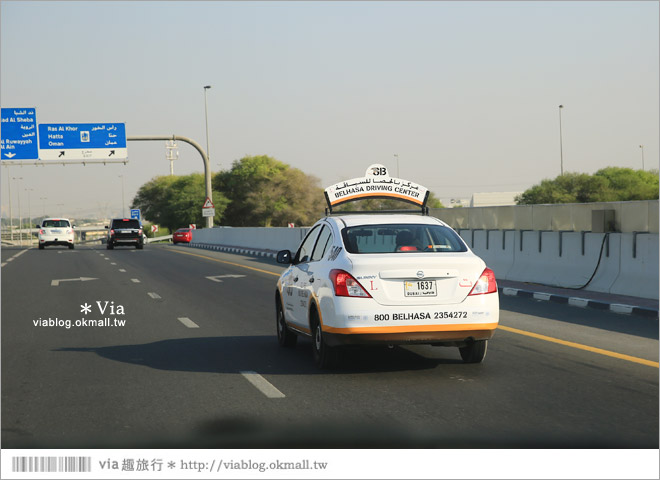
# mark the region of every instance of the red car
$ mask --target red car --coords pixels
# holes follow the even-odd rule
[[[182,243],[190,243],[192,239],[192,229],[188,228],[180,228],[174,232],[173,237],[173,244]]]

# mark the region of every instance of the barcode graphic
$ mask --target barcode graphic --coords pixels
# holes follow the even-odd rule
[[[22,457],[12,457],[12,472],[91,472],[91,457],[28,457],[24,456]]]

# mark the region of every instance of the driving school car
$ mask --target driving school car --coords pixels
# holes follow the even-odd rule
[[[488,343],[499,323],[499,301],[495,276],[482,259],[475,255],[455,231],[439,219],[428,216],[426,205],[428,190],[411,182],[390,177],[383,165],[372,165],[364,178],[350,180],[325,189],[330,213],[312,227],[296,252],[279,251],[277,261],[289,265],[279,278],[275,297],[278,341],[283,346],[294,346],[299,335],[311,337],[315,362],[321,368],[332,367],[340,358],[343,345],[393,344],[421,344],[458,347],[464,363],[479,363],[485,358]],[[347,201],[375,196],[401,199],[422,207],[420,215],[382,212],[334,214],[332,208]]]

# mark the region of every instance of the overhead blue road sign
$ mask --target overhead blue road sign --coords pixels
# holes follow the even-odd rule
[[[39,124],[39,159],[44,160],[65,160],[106,159],[110,160],[127,158],[125,123],[87,123],[85,124]]]
[[[38,153],[37,133],[36,112],[35,108],[2,108],[1,113],[0,158],[3,160],[35,160],[39,158]]]
[[[141,218],[141,214],[140,209],[131,209],[130,214],[131,219],[136,219],[140,220]]]

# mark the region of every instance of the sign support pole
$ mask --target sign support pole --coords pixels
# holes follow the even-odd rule
[[[127,136],[127,141],[168,141],[170,140],[175,141],[180,140],[193,146],[200,154],[204,163],[205,181],[206,196],[212,201],[211,175],[208,157],[206,153],[200,145],[195,141],[186,137],[174,135],[169,136],[165,135],[143,136]],[[213,224],[213,217],[206,217],[206,228],[212,228]]]

